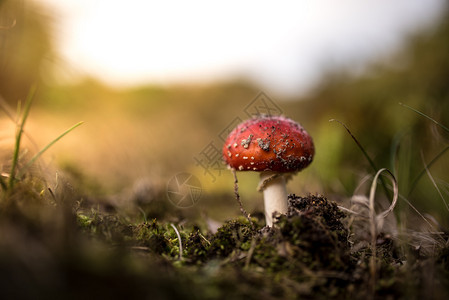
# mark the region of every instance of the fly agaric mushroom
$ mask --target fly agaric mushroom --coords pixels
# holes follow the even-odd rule
[[[312,162],[315,150],[312,139],[302,126],[288,118],[280,116],[258,116],[240,123],[228,136],[223,147],[223,157],[230,168],[240,171],[252,171],[261,172],[259,190],[263,190],[266,224],[271,227],[273,223],[273,213],[277,212],[281,214],[287,213],[287,197],[285,173],[293,173],[301,170],[306,167]]]

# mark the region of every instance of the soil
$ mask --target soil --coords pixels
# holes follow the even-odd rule
[[[418,248],[410,246],[382,233],[377,238],[376,252],[373,260],[372,245],[367,241],[360,240],[353,234],[348,217],[335,203],[319,195],[298,196],[290,194],[288,214],[276,217],[273,228],[264,227],[264,218],[252,218],[253,225],[243,216],[228,221],[213,233],[196,224],[152,219],[136,223],[116,213],[107,213],[79,203],[74,206],[70,201],[49,203],[43,200],[42,195],[26,193],[11,198],[26,197],[36,200],[25,206],[20,200],[3,206],[0,222],[0,298],[28,299],[32,298],[59,299],[101,298],[124,299],[302,299],[423,299],[446,299],[449,295],[449,246],[438,247],[431,255],[420,252]],[[182,242],[180,247],[178,233]]]

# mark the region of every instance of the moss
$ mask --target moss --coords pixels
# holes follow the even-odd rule
[[[102,214],[92,211],[90,216],[81,213],[77,215],[77,223],[81,231],[85,233],[92,238],[100,239],[109,243],[113,243],[122,244],[126,242],[132,234],[130,227],[126,222],[122,220],[118,217],[114,215],[106,215]]]
[[[201,234],[200,230],[196,226],[189,235],[185,243],[185,255],[189,260],[189,262],[194,263],[200,263],[206,261],[208,257],[209,249],[211,243]]]
[[[322,299],[332,299],[372,297],[370,270],[371,248],[368,243],[354,251],[348,239],[350,232],[344,222],[346,215],[334,203],[321,196],[311,195],[304,197],[290,195],[288,213],[276,219],[273,227],[262,227],[260,220],[253,219],[254,227],[243,217],[227,221],[213,234],[204,232],[196,225],[176,225],[181,237],[184,258],[180,261],[178,236],[170,223],[154,220],[136,224],[130,224],[124,220],[95,213],[88,217],[82,214],[78,215],[78,226],[92,237],[96,237],[104,241],[128,246],[124,253],[135,252],[147,259],[164,261],[169,264],[174,276],[180,276],[187,286],[193,286],[193,295],[183,290],[185,285],[180,285],[177,289],[195,299],[245,298],[250,299],[295,299],[299,297]],[[380,234],[378,238],[376,257],[376,277],[374,292],[377,297],[413,297],[418,291],[433,285],[423,278],[423,274],[441,274],[442,278],[447,274],[447,252],[442,251],[435,263],[417,257],[413,270],[403,264],[404,258],[395,242],[388,236]],[[439,294],[444,295],[444,279],[439,279]],[[439,265],[438,270],[429,271],[428,266]],[[115,236],[122,236],[121,240]]]
[[[134,238],[138,246],[148,247],[148,249],[157,254],[169,253],[172,245],[165,235],[165,231],[166,229],[159,225],[156,219],[149,222],[145,222],[134,227],[133,230]]]
[[[189,234],[186,244],[185,254],[190,263],[194,263],[208,269],[212,263],[217,261],[231,265],[238,270],[247,270],[240,274],[245,282],[255,274],[263,274],[264,278],[270,282],[262,288],[269,294],[286,294],[290,288],[280,283],[288,279],[302,282],[302,288],[311,293],[319,292],[328,295],[331,289],[337,295],[342,286],[346,286],[350,281],[340,279],[346,276],[345,272],[353,268],[350,258],[349,244],[346,239],[348,232],[341,221],[345,216],[335,204],[322,197],[314,196],[300,198],[292,194],[289,198],[289,210],[288,214],[277,219],[274,228],[262,227],[256,221],[256,228],[252,228],[248,221],[244,218],[240,218],[226,222],[216,233],[205,238],[197,228]],[[218,267],[222,273],[222,268]]]
[[[251,240],[256,233],[256,231],[254,230],[246,219],[240,218],[240,219],[228,221],[228,222],[218,229],[217,233],[214,234],[211,239],[211,244],[209,248],[208,255],[209,258],[221,258],[228,257],[232,253],[236,251],[241,251],[244,244]]]
[[[89,227],[92,223],[92,219],[87,216],[83,214],[78,214],[77,217],[78,225],[82,228],[84,229]]]
[[[338,299],[373,297],[369,264],[373,253],[368,243],[354,250],[348,239],[351,232],[344,221],[346,216],[334,203],[321,196],[311,195],[304,197],[290,195],[288,213],[275,219],[274,227],[261,227],[263,221],[253,218],[254,228],[244,216],[227,221],[214,234],[206,232],[196,225],[187,223],[175,224],[154,219],[149,221],[133,223],[129,219],[108,213],[91,209],[68,210],[57,202],[45,201],[45,196],[38,193],[22,193],[34,198],[33,215],[29,206],[14,205],[3,211],[1,222],[0,265],[11,276],[3,279],[10,287],[29,286],[25,296],[33,293],[47,298],[57,294],[81,296],[92,295],[142,297],[197,299],[243,298],[248,299],[295,299],[299,298]],[[444,246],[436,257],[414,256],[405,263],[407,259],[391,237],[379,234],[376,255],[376,278],[373,295],[380,298],[408,298],[415,299],[425,297],[424,290],[431,291],[436,298],[443,298],[448,295],[448,251]],[[53,286],[52,280],[33,276],[40,273],[53,274],[51,278],[62,278],[60,284]],[[32,260],[26,258],[30,246],[34,255]],[[182,243],[182,260],[180,254],[178,233]],[[48,217],[61,216],[50,223]],[[21,241],[26,241],[28,246],[24,247]],[[48,253],[56,254],[50,257]]]

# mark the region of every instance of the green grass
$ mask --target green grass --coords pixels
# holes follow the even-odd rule
[[[17,115],[19,115],[20,119],[17,124],[17,128],[15,138],[15,142],[10,172],[9,173],[9,180],[7,183],[0,175],[0,183],[4,193],[13,189],[16,182],[22,178],[25,173],[47,150],[62,138],[79,126],[83,124],[83,122],[79,122],[68,129],[49,143],[32,157],[24,166],[17,170],[20,156],[22,137],[23,139],[25,125],[29,115],[32,104],[37,88],[37,86],[32,86],[25,102],[23,112],[21,112],[21,103],[19,100],[18,104]],[[2,103],[3,110],[8,114],[9,109],[5,107],[6,104]]]
[[[449,146],[448,146],[444,148],[432,159],[431,159],[429,163],[425,164],[424,168],[421,170],[413,181],[409,192],[408,195],[410,196],[414,189],[415,188],[422,177],[436,162],[442,158],[445,153],[449,150]],[[441,128],[446,132],[449,133],[449,128],[444,125],[426,114],[414,108],[409,106],[402,103],[399,105],[403,106],[408,109],[429,120],[440,127]]]

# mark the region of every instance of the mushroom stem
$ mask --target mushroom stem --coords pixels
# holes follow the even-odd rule
[[[261,179],[261,183],[260,185],[263,190],[264,203],[266,222],[267,226],[271,227],[273,223],[273,213],[277,212],[281,214],[286,214],[288,209],[287,203],[287,199],[286,182],[284,176],[278,173],[265,171],[261,173],[260,177]]]

